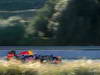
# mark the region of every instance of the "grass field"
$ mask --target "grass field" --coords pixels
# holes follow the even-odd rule
[[[100,62],[96,62],[91,60],[83,60],[67,61],[60,64],[46,64],[48,63],[42,64],[38,62],[22,63],[19,61],[13,60],[8,62],[4,61],[1,60],[0,63],[0,75],[100,75]]]

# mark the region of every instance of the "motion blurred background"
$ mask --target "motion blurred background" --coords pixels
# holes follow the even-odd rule
[[[28,45],[26,46],[39,45],[62,45],[84,45],[91,46],[91,45],[95,46],[96,45],[100,45],[100,1],[98,0],[0,0],[0,45],[8,45],[6,46],[13,45]]]

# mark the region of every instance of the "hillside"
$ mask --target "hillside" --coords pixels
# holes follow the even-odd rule
[[[23,10],[28,9],[41,8],[43,5],[45,1],[46,0],[0,0],[0,11],[3,10],[7,10],[5,11],[10,10]]]
[[[35,30],[35,35],[36,35],[40,38],[41,38],[43,43],[48,43],[52,45],[100,45],[100,17],[99,19],[100,13],[100,1],[98,0],[58,0],[58,3],[55,4],[53,9],[53,4],[50,9],[49,3],[47,9],[43,10],[42,14],[41,12],[36,16],[38,16],[38,20],[37,17],[33,19],[33,21],[32,25]],[[49,10],[52,9],[53,11]],[[54,5],[54,0],[53,3]]]
[[[6,19],[12,16],[19,16],[25,19],[29,19],[33,17],[34,16],[36,11],[33,9],[37,9],[42,8],[45,3],[46,0],[0,0],[0,18],[6,18]]]
[[[35,5],[34,3],[31,8],[26,6],[24,8],[24,4],[22,5],[16,6],[14,9],[12,8],[8,10],[12,10],[14,11],[9,11],[7,15],[8,17],[6,20],[2,19],[0,21],[1,22],[0,27],[0,35],[3,37],[0,37],[0,45],[90,45],[100,45],[100,17],[99,19],[100,13],[100,1],[98,0],[59,0],[46,0],[45,4],[44,2],[43,4],[44,0],[39,1],[39,0],[34,1],[38,4]],[[29,9],[28,11],[30,12],[26,12],[26,8],[30,9],[33,8],[39,8],[37,12],[36,10],[33,14],[33,10],[31,13]],[[16,1],[17,0],[13,1],[16,5],[19,1],[21,3],[22,0],[20,1],[18,0]],[[26,2],[27,3],[29,2],[30,4],[30,1],[28,0],[28,2],[27,1],[23,1],[22,3]],[[7,1],[5,1],[5,0],[1,0],[2,3]],[[4,16],[5,16],[5,13],[1,11]],[[24,12],[21,10],[23,7]],[[15,34],[19,33],[21,34],[17,35]],[[18,12],[16,14],[15,10],[16,11]],[[9,2],[7,3],[12,3],[10,2]],[[43,5],[42,6],[42,7],[39,6]],[[2,8],[3,10],[5,9],[3,8]],[[11,17],[11,16],[13,16],[15,17]],[[14,4],[13,2],[12,4]],[[20,10],[19,8],[20,6]],[[8,16],[9,14],[10,16]],[[16,10],[15,9],[16,7]],[[19,13],[20,12],[22,13]],[[14,31],[15,30],[17,31]]]

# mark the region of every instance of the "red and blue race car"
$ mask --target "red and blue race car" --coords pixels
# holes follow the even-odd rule
[[[25,62],[28,61],[26,62],[30,61],[34,61],[32,60],[37,61],[37,60],[40,61],[42,63],[44,63],[45,62],[58,64],[61,63],[62,59],[61,61],[61,56],[45,55],[32,54],[34,53],[30,50],[28,51],[22,51],[18,54],[16,54],[16,51],[12,50],[14,51],[9,51],[7,55],[7,59],[9,60],[14,59],[20,60]]]

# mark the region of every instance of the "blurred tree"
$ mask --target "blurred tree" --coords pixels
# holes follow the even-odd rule
[[[78,43],[78,45],[82,43],[85,44],[83,43],[87,44],[85,43],[89,44],[88,43],[96,42],[96,32],[97,34],[96,30],[97,24],[96,25],[97,21],[96,23],[97,16],[96,18],[97,12],[97,5],[95,0],[71,0],[67,3],[69,4],[67,5],[65,10],[62,12],[62,16],[61,16],[59,21],[60,23],[59,27],[58,28],[57,35],[56,35],[58,43],[61,43],[67,45],[65,44],[70,44],[68,45],[74,44],[74,45]]]
[[[18,42],[24,38],[24,33],[25,31],[24,24],[19,21],[21,20],[16,18],[15,20],[14,17],[12,21],[10,17],[8,20],[2,20],[2,24],[0,24],[0,45],[14,45],[18,44]]]
[[[32,22],[30,23],[26,29],[26,37],[29,41],[33,42],[37,42],[37,44],[45,43],[47,44],[51,43],[53,46],[53,44],[58,45],[96,45],[96,43],[100,43],[100,24],[99,20],[100,12],[100,5],[99,0],[47,0],[45,4],[43,8],[42,8],[37,11],[37,15],[33,18]],[[31,40],[29,39],[32,38]]]
[[[48,37],[50,34],[48,30],[48,22],[52,16],[52,15],[54,12],[54,7],[56,4],[57,0],[48,0],[45,4],[43,8],[39,9],[37,12],[37,14],[33,19],[31,23],[27,29],[27,31],[26,29],[28,36],[29,34],[33,35],[31,34],[36,34],[36,32],[39,37],[43,36],[41,37],[46,36]],[[41,34],[42,32],[42,36]],[[30,31],[29,32],[29,30],[30,30]],[[32,33],[32,31],[33,31],[33,32]]]

